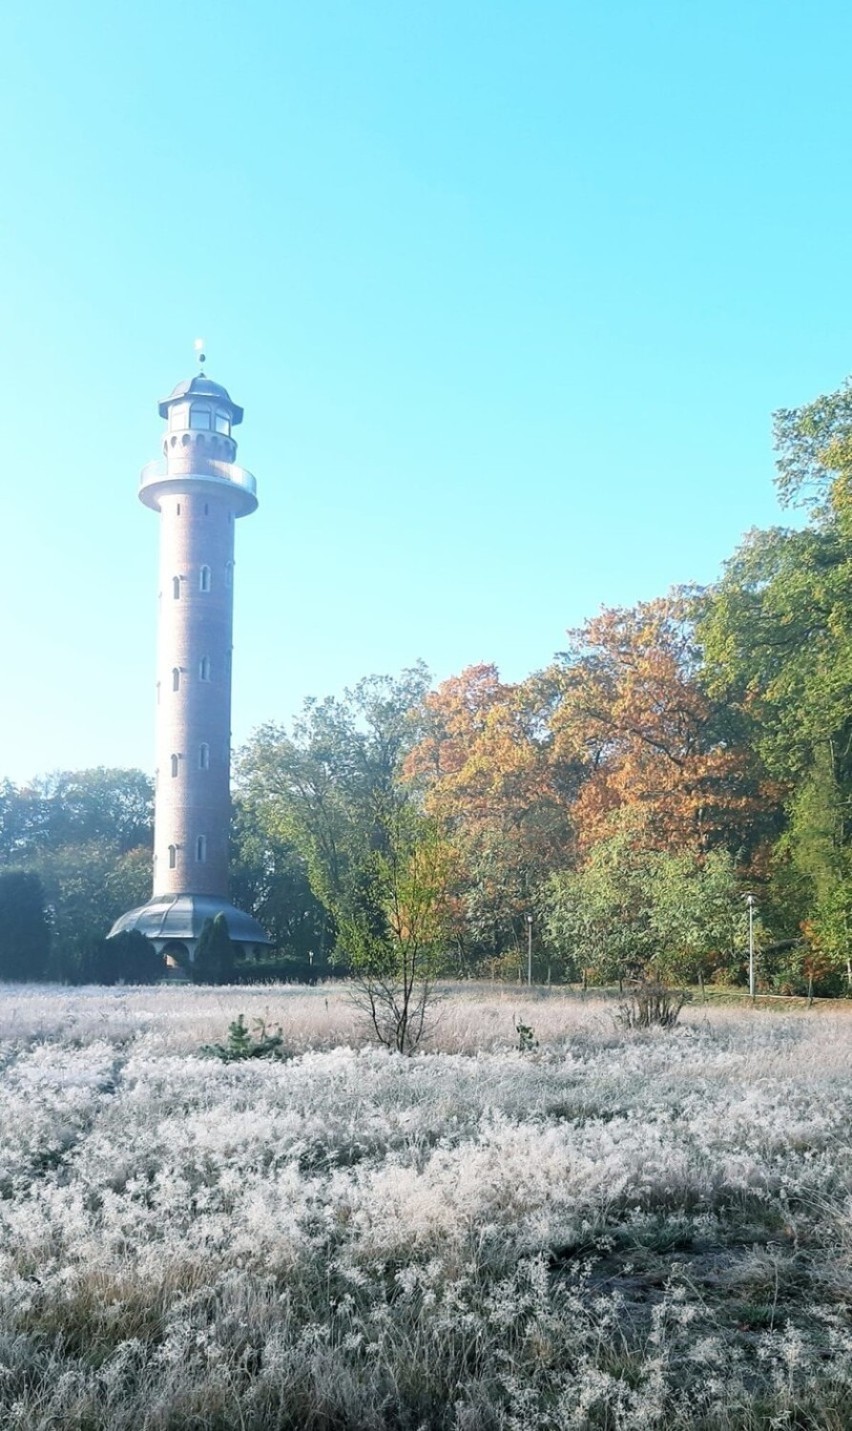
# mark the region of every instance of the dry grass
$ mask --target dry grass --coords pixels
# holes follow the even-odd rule
[[[619,1029],[615,1002],[555,992],[464,986],[444,991],[430,1052],[407,1060],[364,1046],[364,1029],[340,988],[54,990],[7,988],[0,1005],[0,1427],[164,1430],[183,1428],[408,1428],[412,1431],[563,1431],[567,1429],[847,1427],[852,1387],[852,1158],[846,1105],[852,1077],[852,1027],[844,1011],[774,1011],[690,1004],[673,1031]],[[197,1055],[239,1013],[284,1027],[288,1060],[228,1065]],[[516,1023],[532,1027],[539,1048],[518,1052]]]

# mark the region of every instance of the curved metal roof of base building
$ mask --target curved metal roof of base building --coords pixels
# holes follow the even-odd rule
[[[113,937],[125,931],[137,930],[151,940],[162,941],[194,941],[199,937],[205,921],[221,913],[226,920],[232,942],[269,945],[272,941],[256,920],[226,900],[212,896],[183,894],[175,896],[159,896],[121,916],[110,929],[108,937]]]

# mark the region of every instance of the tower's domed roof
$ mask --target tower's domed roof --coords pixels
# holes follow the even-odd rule
[[[160,402],[158,408],[160,416],[164,418],[168,417],[168,408],[174,402],[185,397],[211,397],[227,404],[231,411],[233,425],[239,424],[243,420],[244,411],[231,398],[225,387],[213,381],[203,374],[198,374],[191,379],[179,382],[168,397]]]

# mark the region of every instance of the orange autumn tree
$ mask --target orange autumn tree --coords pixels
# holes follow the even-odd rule
[[[718,846],[753,855],[762,808],[760,772],[736,725],[736,714],[710,698],[701,682],[700,659],[691,620],[692,596],[678,592],[628,609],[605,609],[581,628],[570,632],[571,643],[547,674],[556,694],[550,725],[556,759],[582,762],[585,772],[572,813],[581,852],[607,836],[621,812],[632,812],[650,848],[701,853]]]
[[[555,767],[549,721],[553,687],[534,678],[516,685],[501,682],[496,666],[480,663],[447,680],[424,698],[419,715],[421,735],[406,762],[405,775],[420,785],[426,809],[448,830],[456,853],[455,887],[458,948],[468,954],[498,953],[521,946],[527,914],[548,871],[564,863],[570,843],[569,803],[563,787],[571,783],[570,771]]]

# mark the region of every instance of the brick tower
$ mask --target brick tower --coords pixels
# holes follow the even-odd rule
[[[257,509],[255,477],[237,465],[233,429],[242,422],[243,412],[224,388],[201,373],[181,383],[158,406],[166,425],[162,457],[141,471],[140,500],[160,515],[159,607],[157,670],[155,831],[153,893],[149,903],[120,917],[109,934],[138,928],[170,962],[190,962],[205,919],[224,913],[232,941],[248,950],[270,942],[258,923],[228,900],[228,847],[230,816],[230,729],[235,520]]]

